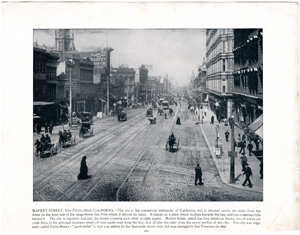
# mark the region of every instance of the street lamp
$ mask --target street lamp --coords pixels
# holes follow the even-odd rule
[[[230,183],[234,183],[236,182],[235,177],[235,159],[237,155],[237,154],[234,150],[235,146],[234,135],[234,127],[235,123],[234,119],[234,115],[232,115],[229,119],[229,121],[231,129],[231,151],[228,152],[228,156],[231,158],[230,165]]]

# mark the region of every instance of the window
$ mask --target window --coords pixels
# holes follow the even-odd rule
[[[225,71],[225,59],[223,59],[223,71]]]
[[[225,86],[223,86],[223,93],[225,93]]]
[[[66,98],[69,98],[69,90],[66,90]]]

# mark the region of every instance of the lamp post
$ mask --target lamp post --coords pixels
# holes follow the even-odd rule
[[[235,177],[235,159],[237,155],[237,154],[234,150],[235,146],[233,145],[235,144],[234,139],[234,126],[235,124],[234,119],[234,115],[232,115],[230,119],[229,117],[229,121],[231,129],[231,151],[228,152],[228,156],[231,158],[230,165],[230,183],[234,183],[236,182]]]

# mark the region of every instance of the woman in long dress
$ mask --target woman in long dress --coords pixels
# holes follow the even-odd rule
[[[80,170],[80,172],[77,178],[78,178],[78,180],[86,179],[91,178],[91,175],[88,175],[88,168],[86,162],[86,158],[88,157],[84,156],[81,161]]]

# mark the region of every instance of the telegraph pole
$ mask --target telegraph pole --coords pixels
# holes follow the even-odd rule
[[[230,165],[230,183],[232,183],[232,184],[236,182],[235,177],[235,158],[237,155],[237,154],[234,150],[235,146],[234,137],[234,127],[235,123],[234,121],[234,117],[232,114],[232,116],[229,120],[230,125],[231,129],[231,151],[228,152],[228,156],[231,158]]]
[[[69,122],[69,126],[72,127],[72,87],[71,76],[72,72],[70,68],[69,80],[70,82],[70,94],[69,92],[70,98],[70,107]]]

